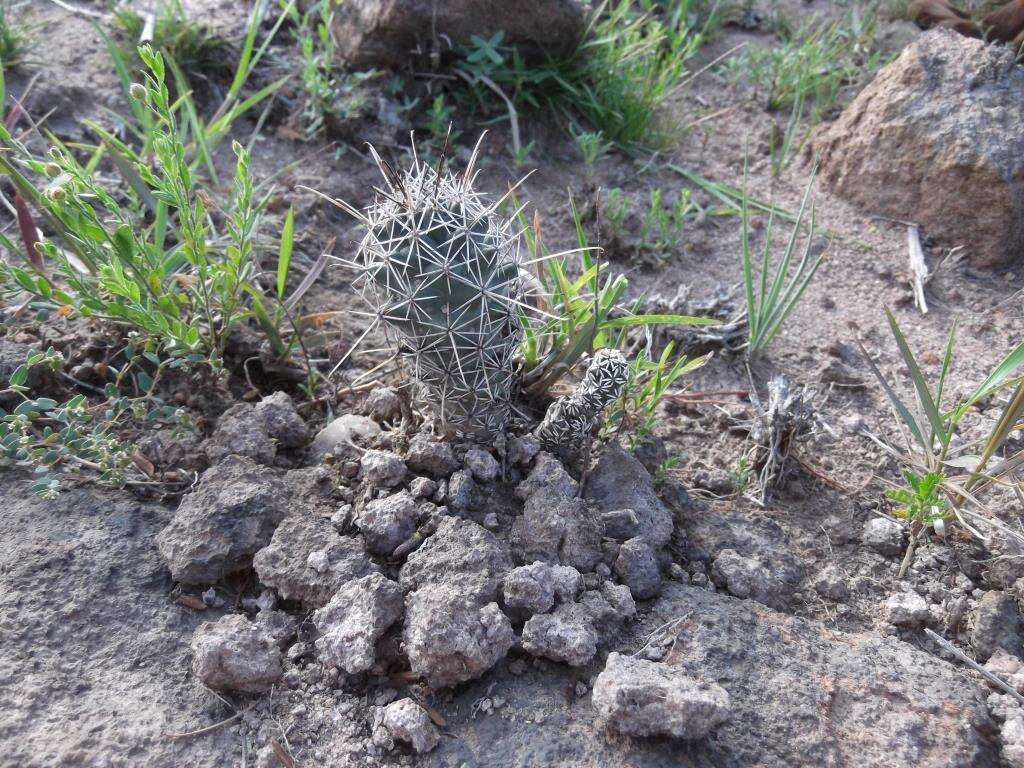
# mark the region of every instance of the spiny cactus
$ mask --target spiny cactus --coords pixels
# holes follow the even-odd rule
[[[535,433],[545,449],[564,455],[575,454],[588,437],[607,407],[621,396],[629,378],[629,365],[624,355],[617,350],[603,349],[596,353],[581,382],[570,395],[561,397],[552,404]]]
[[[510,222],[498,220],[482,195],[473,190],[475,150],[466,171],[461,175],[428,166],[414,156],[411,168],[400,174],[373,152],[389,190],[379,190],[375,202],[361,217],[367,228],[354,265],[359,270],[363,294],[378,318],[397,334],[399,351],[408,362],[414,379],[426,389],[426,399],[433,406],[444,429],[485,436],[502,430],[510,414],[516,357],[522,335],[518,308],[525,307],[517,235]]]

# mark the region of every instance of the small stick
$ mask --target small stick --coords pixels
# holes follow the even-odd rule
[[[923,315],[929,313],[924,293],[924,286],[929,278],[929,271],[926,264],[918,227],[914,225],[908,225],[907,230],[908,251],[915,305]]]
[[[925,628],[926,635],[942,648],[973,669],[994,685],[1000,688],[1020,703],[1024,705],[1024,697],[1011,686],[1000,678],[986,669],[968,656],[949,641],[939,635],[930,629]]]
[[[214,731],[237,720],[245,713],[240,711],[228,718],[203,728],[197,730],[181,733],[170,733],[166,734],[167,738],[178,739],[187,738],[205,734]]]

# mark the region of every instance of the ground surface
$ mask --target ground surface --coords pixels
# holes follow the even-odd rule
[[[914,348],[941,351],[952,320],[960,317],[956,386],[967,391],[1021,338],[1024,320],[1015,297],[1024,282],[1020,269],[981,273],[959,263],[944,268],[927,287],[931,312],[922,317],[909,301],[905,228],[817,192],[820,237],[829,255],[808,295],[766,354],[752,363],[755,380],[766,382],[775,373],[817,386],[819,414],[832,429],[799,450],[815,473],[796,470],[764,509],[728,491],[728,475],[736,472],[745,437],[728,431],[729,419],[714,406],[668,403],[655,433],[680,460],[671,477],[704,499],[675,509],[677,530],[713,555],[725,548],[767,557],[800,573],[777,610],[698,586],[708,575],[698,560],[693,584],[670,583],[604,650],[638,651],[665,625],[686,618],[662,654],[675,663],[703,670],[730,691],[736,706],[733,723],[697,745],[609,736],[595,722],[588,692],[602,662],[576,669],[514,653],[481,679],[431,698],[446,722],[438,750],[418,758],[408,751],[373,753],[366,713],[402,689],[386,678],[341,691],[316,681],[254,700],[221,701],[191,676],[189,641],[196,626],[232,606],[199,611],[182,604],[152,540],[173,514],[173,505],[139,500],[130,493],[73,488],[53,503],[34,499],[23,476],[4,471],[0,538],[0,766],[273,766],[266,744],[284,744],[298,765],[551,766],[661,766],[848,765],[999,766],[999,727],[984,703],[991,690],[977,677],[940,659],[920,630],[898,630],[881,617],[881,604],[902,587],[895,579],[899,556],[879,554],[860,543],[865,521],[889,509],[881,494],[897,468],[860,430],[892,437],[892,414],[857,352],[858,339],[891,371],[897,360],[881,308],[892,305]],[[684,124],[716,112],[647,165],[615,155],[599,161],[590,180],[564,134],[542,123],[528,129],[538,144],[526,167],[539,169],[522,187],[556,246],[571,247],[566,188],[582,201],[597,187],[621,187],[644,200],[652,187],[671,195],[685,184],[669,163],[739,185],[747,147],[751,149],[750,190],[791,210],[797,207],[811,165],[805,157],[773,181],[766,153],[770,115],[751,91],[708,72],[671,103]],[[269,129],[256,140],[252,154],[257,175],[267,175],[296,162],[277,179],[284,198],[297,203],[299,260],[308,264],[333,237],[338,256],[347,253],[356,231],[338,212],[294,188],[304,184],[364,206],[378,173],[355,141],[326,148]],[[119,88],[96,32],[84,18],[39,1],[38,68],[7,84],[17,92],[38,72],[30,104],[35,115],[54,109],[49,125],[65,138],[81,137],[80,120],[122,107]],[[658,268],[619,261],[631,279],[631,293],[673,293],[688,284],[698,298],[724,286],[741,304],[737,217],[710,217],[690,225],[679,248]],[[1009,589],[1018,574],[992,573],[991,553],[961,535],[922,547],[909,587],[926,597],[937,629],[951,622],[950,598],[962,598],[968,613],[984,592]],[[742,358],[723,352],[689,378],[693,390],[747,390],[750,385]],[[497,192],[521,173],[502,150],[507,138],[500,126],[485,150],[480,186]],[[308,298],[318,311],[357,308],[343,269],[330,267]],[[742,42],[771,45],[767,32],[728,26],[701,54],[708,60]],[[197,4],[221,30],[245,24],[233,2]],[[917,33],[909,24],[886,21],[878,40],[891,54]],[[762,9],[837,15],[845,9],[817,0]],[[360,323],[343,316],[333,327],[340,349],[361,333]],[[841,596],[813,586],[826,566],[844,586]],[[176,738],[232,716],[245,710],[240,721],[201,734]],[[369,353],[358,357],[351,375],[376,363]],[[929,356],[925,373],[936,375],[940,357]],[[398,148],[402,135],[393,131],[382,144]],[[738,415],[744,406],[737,400],[721,407]],[[1017,525],[1017,510],[1006,508],[1005,521]],[[964,222],[963,244],[970,246],[970,222]]]

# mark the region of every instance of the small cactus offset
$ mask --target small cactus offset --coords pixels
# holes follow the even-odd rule
[[[608,406],[621,396],[629,378],[629,363],[621,352],[611,349],[602,349],[596,353],[581,382],[571,394],[560,398],[551,405],[535,433],[544,448],[563,456],[576,453],[589,436]]]
[[[398,335],[398,347],[445,430],[480,436],[494,434],[504,427],[510,413],[516,358],[522,335],[518,309],[524,306],[517,235],[510,221],[500,221],[481,195],[472,189],[473,159],[463,175],[432,168],[414,157],[412,167],[401,174],[374,154],[388,185],[362,217],[368,231],[361,242],[355,266],[360,270],[364,296],[379,319]]]

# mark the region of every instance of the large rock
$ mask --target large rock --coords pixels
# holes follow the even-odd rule
[[[922,36],[876,76],[815,145],[821,159],[821,181],[839,195],[863,207],[867,212],[917,222],[925,233],[953,245],[964,244],[974,266],[1004,266],[1024,253],[1024,94],[1024,68],[1015,65],[1011,48],[991,45],[938,29]]]
[[[339,587],[350,581],[378,571],[378,567],[369,559],[359,538],[354,536],[340,536],[327,519],[300,513],[295,513],[285,518],[274,533],[269,545],[256,554],[253,564],[261,583],[276,589],[283,599],[300,601],[306,609],[318,608],[328,603]]]
[[[731,710],[730,698],[727,692],[715,683],[692,678],[671,667],[614,652],[609,655],[605,668],[595,681],[592,699],[594,707],[606,724],[622,734],[634,736],[666,735],[684,739],[700,739],[729,718]]]
[[[336,8],[334,30],[338,42],[337,51],[342,61],[357,66],[398,66],[406,64],[413,51],[429,49],[433,40],[443,40],[446,45],[469,44],[475,35],[487,40],[499,32],[504,32],[504,43],[512,43],[549,54],[568,51],[584,31],[587,4],[578,0],[522,0],[516,3],[488,0],[347,0]]]
[[[219,418],[215,431],[205,446],[205,451],[211,462],[216,463],[233,454],[247,456],[261,463],[271,464],[275,458],[279,448],[296,448],[304,444],[308,437],[307,425],[296,411],[291,399],[285,392],[278,392],[265,398],[256,404],[238,403],[227,409]]]
[[[598,636],[594,626],[594,618],[583,605],[573,603],[564,603],[551,614],[536,614],[525,623],[522,633],[522,645],[524,650],[533,655],[568,664],[575,667],[586,665],[592,660],[597,650]]]
[[[355,525],[364,536],[368,549],[375,554],[388,556],[415,532],[420,511],[416,502],[408,492],[403,491],[392,495],[370,501],[356,516]]]
[[[431,688],[436,689],[452,686],[479,677],[507,654],[515,639],[511,624],[495,603],[483,605],[472,596],[463,594],[456,588],[441,585],[419,588],[407,598],[403,642],[413,674],[424,678]]]
[[[557,498],[545,493],[536,493],[526,501],[522,515],[517,518],[514,524],[513,537],[525,561],[539,561],[570,566],[582,572],[590,572],[602,557],[601,545],[602,529],[595,513],[584,500],[576,498]]]
[[[975,650],[979,660],[985,661],[999,648],[1017,656],[1024,654],[1024,647],[1021,637],[1023,627],[1021,617],[1015,600],[1006,593],[997,591],[989,591],[984,594],[969,618],[971,645]]]
[[[320,657],[324,662],[341,668],[352,675],[371,669],[374,663],[376,642],[392,624],[401,617],[403,610],[403,596],[399,585],[376,572],[342,586],[327,605],[313,613],[313,621],[320,635],[315,644]]]
[[[499,588],[506,574],[512,570],[512,561],[506,545],[492,533],[472,521],[446,516],[439,525],[437,531],[409,556],[399,575],[400,584],[407,590],[417,590],[425,587],[444,586],[481,604],[492,602],[497,599]]]
[[[236,692],[261,693],[269,690],[280,678],[283,673],[280,649],[268,633],[240,613],[222,616],[217,622],[206,622],[196,630],[191,643],[193,654],[192,671],[202,683],[213,689]]]
[[[673,531],[673,515],[658,496],[651,476],[641,463],[617,444],[612,444],[605,449],[586,483],[585,495],[598,503],[604,513],[632,509],[639,521],[638,535],[642,535],[656,551],[668,543]]]
[[[716,744],[729,755],[728,765],[754,765],[776,768],[800,765],[855,765],[874,768],[912,764],[920,768],[996,765],[993,725],[985,706],[987,691],[950,664],[895,638],[831,631],[819,623],[779,613],[756,603],[670,583],[648,619],[653,626],[673,619],[674,644],[665,662],[692,677],[717,682],[732,696],[733,717],[717,729]]]
[[[287,503],[281,478],[248,458],[231,456],[204,473],[196,489],[184,497],[172,521],[156,538],[157,547],[170,568],[173,579],[180,582],[198,584],[214,583],[227,575],[248,568],[255,553],[269,542],[277,525],[284,516]]]

